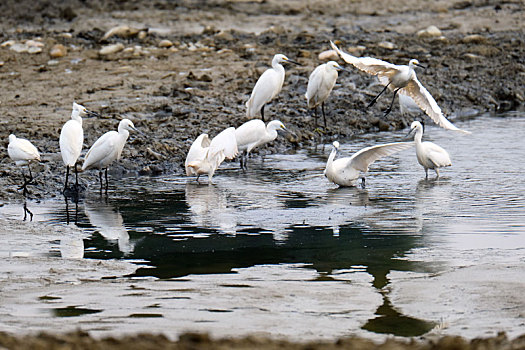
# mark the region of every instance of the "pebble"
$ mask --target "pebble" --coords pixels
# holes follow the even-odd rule
[[[50,56],[54,58],[58,58],[63,57],[67,54],[67,50],[65,46],[61,44],[56,44],[51,48],[50,52]]]
[[[424,29],[417,32],[417,36],[422,38],[437,37],[442,36],[442,33],[440,29],[433,25],[432,25]]]
[[[108,45],[103,47],[99,50],[99,54],[102,55],[108,55],[120,52],[120,51],[124,50],[124,46],[122,43],[118,43],[116,44]]]
[[[173,46],[173,44],[170,40],[164,39],[166,40],[161,40],[158,45],[161,48],[168,48]]]
[[[33,54],[37,54],[42,52],[42,47],[34,46],[29,46],[27,50],[28,53]]]
[[[396,45],[390,42],[385,41],[378,43],[378,46],[385,49],[392,50],[396,48]]]
[[[337,60],[339,57],[336,51],[334,50],[327,50],[320,53],[319,52],[318,59],[321,60]]]
[[[126,38],[132,37],[138,35],[141,30],[141,29],[130,27],[127,25],[119,25],[121,26],[114,27],[107,31],[101,39],[103,41],[113,36],[117,36],[121,37]]]
[[[9,47],[16,43],[14,40],[8,40],[6,41],[1,44],[0,43],[0,47]]]
[[[147,31],[143,30],[141,30],[138,34],[137,36],[139,40],[145,39],[147,35]]]
[[[478,44],[484,43],[488,40],[483,36],[478,34],[471,34],[473,35],[468,35],[464,37],[461,41],[464,43],[471,44],[471,43]]]

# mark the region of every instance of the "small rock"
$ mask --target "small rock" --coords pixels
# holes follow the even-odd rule
[[[14,40],[8,40],[6,41],[1,44],[0,43],[0,47],[9,47],[15,44],[17,42]]]
[[[463,55],[464,58],[470,61],[476,61],[482,59],[482,57],[478,55],[470,53],[467,53]]]
[[[231,31],[221,31],[215,35],[215,39],[218,40],[233,41],[234,39],[233,34],[232,36]]]
[[[396,45],[390,42],[383,41],[378,44],[378,46],[385,49],[392,50],[396,48]]]
[[[28,46],[24,44],[20,43],[14,43],[9,46],[12,51],[19,53],[27,52],[28,50]]]
[[[48,66],[54,66],[59,64],[59,61],[57,60],[49,60],[47,63]]]
[[[71,33],[67,32],[63,32],[65,33],[60,33],[59,36],[64,38],[71,39],[73,37]]]
[[[351,54],[356,56],[360,56],[365,49],[366,51],[366,47],[361,45],[357,45],[359,46],[348,47],[347,50],[347,52]]]
[[[388,131],[390,128],[390,124],[383,120],[379,120],[378,127],[380,131]]]
[[[164,39],[166,40],[161,40],[158,45],[161,48],[169,48],[173,46],[173,44],[170,40]]]
[[[67,54],[67,50],[65,46],[61,44],[56,44],[51,48],[50,52],[50,56],[54,58],[58,58],[63,57]]]
[[[462,43],[470,44],[474,43],[475,44],[481,44],[486,42],[488,40],[483,36],[478,34],[474,34],[472,35],[468,35],[464,37],[461,41],[462,41]]]
[[[137,34],[138,39],[142,40],[146,38],[147,34],[147,31],[143,30],[141,30],[138,34],[138,36]]]
[[[120,52],[120,51],[124,50],[124,46],[122,43],[118,43],[116,44],[108,45],[101,48],[99,52],[100,55],[108,55]]]
[[[0,61],[0,67],[4,66],[5,62],[4,61]]]
[[[442,33],[440,29],[433,25],[432,25],[424,29],[417,32],[417,36],[421,38],[437,37],[442,36]]]
[[[29,46],[27,50],[28,53],[33,54],[37,54],[42,52],[42,47],[34,46]]]
[[[334,50],[327,50],[320,53],[319,52],[318,59],[321,60],[327,60],[325,61],[333,60],[337,60],[339,57],[336,51]]]
[[[127,25],[123,25],[115,27],[107,31],[101,39],[101,41],[104,41],[113,36],[118,36],[124,38],[129,38],[138,35],[138,34],[141,30],[141,29],[130,27]]]
[[[40,47],[40,48],[44,47],[44,44],[42,42],[34,40],[28,40],[24,43],[29,47]]]
[[[149,147],[147,147],[146,150],[146,152],[149,158],[155,160],[161,160],[164,158],[163,155],[153,150]]]

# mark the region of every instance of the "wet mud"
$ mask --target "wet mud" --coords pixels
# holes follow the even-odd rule
[[[406,64],[410,58],[418,58],[428,69],[418,72],[419,78],[451,120],[474,117],[483,111],[516,109],[523,105],[525,78],[523,19],[524,4],[519,1],[438,1],[431,4],[407,0],[387,5],[377,1],[333,2],[328,6],[324,2],[268,1],[257,2],[229,1],[82,2],[73,1],[57,2],[6,1],[0,4],[1,21],[0,78],[2,89],[0,134],[6,146],[9,133],[32,140],[42,154],[42,162],[34,167],[36,186],[31,186],[32,198],[47,198],[60,195],[65,172],[59,152],[58,137],[62,126],[69,118],[73,100],[99,113],[103,117],[84,120],[85,150],[104,132],[116,129],[120,118],[130,118],[145,135],[132,135],[124,150],[122,160],[111,169],[112,178],[166,174],[182,175],[185,155],[192,141],[202,132],[214,135],[229,126],[237,126],[246,121],[244,105],[258,77],[269,65],[274,53],[284,53],[303,65],[288,67],[283,91],[266,109],[267,118],[282,120],[294,133],[286,139],[281,138],[258,153],[280,152],[316,143],[348,139],[357,134],[403,129],[415,118],[431,121],[422,115],[402,115],[397,104],[390,116],[382,117],[393,94],[388,94],[367,110],[366,105],[381,88],[372,77],[351,68],[352,73],[343,72],[326,106],[328,127],[318,127],[304,97],[309,74],[319,63],[318,54],[329,48],[329,40],[338,40],[341,47],[354,54],[376,57],[399,64]],[[21,173],[3,151],[1,158],[0,199],[22,198],[17,186],[23,181]],[[81,184],[97,186],[96,170],[81,175]],[[438,26],[440,33],[420,33],[431,25]],[[123,25],[129,28],[107,32],[112,28]]]

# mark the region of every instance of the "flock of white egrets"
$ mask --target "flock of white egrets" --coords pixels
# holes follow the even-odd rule
[[[264,124],[264,106],[275,98],[281,90],[286,75],[282,63],[300,64],[281,54],[276,54],[272,61],[272,68],[267,69],[258,79],[246,104],[246,117],[261,117],[261,119],[253,119],[236,128],[229,127],[210,140],[207,134],[202,134],[193,142],[186,157],[185,168],[187,176],[196,175],[198,180],[200,175],[207,174],[209,184],[216,170],[225,159],[233,159],[241,152],[240,164],[242,169],[246,169],[247,157],[252,150],[276,139],[279,131],[288,132],[283,123],[277,120]],[[362,173],[367,172],[370,165],[378,159],[411,147],[415,144],[418,161],[423,167],[428,178],[428,169],[433,169],[439,178],[439,168],[452,165],[446,150],[431,142],[422,142],[423,126],[419,121],[413,121],[409,135],[414,132],[414,142],[396,142],[364,148],[350,157],[334,160],[340,145],[338,141],[333,142],[333,149],[328,159],[324,174],[332,182],[341,186],[354,186]],[[408,97],[438,125],[446,129],[466,133],[470,133],[454,126],[444,115],[434,99],[418,80],[414,68],[420,64],[416,59],[410,60],[409,65],[396,65],[370,57],[355,57],[340,50],[334,43],[330,42],[333,49],[345,62],[367,73],[377,76],[384,89],[369,103],[370,108],[387,89],[393,90],[392,102],[384,115],[391,111],[396,95]],[[86,153],[82,167],[82,171],[89,169],[99,169],[100,185],[103,189],[102,170],[105,170],[106,190],[108,186],[107,169],[114,161],[119,159],[130,131],[138,131],[129,119],[124,119],[119,122],[118,131],[110,131],[101,136]],[[70,168],[74,168],[76,179],[73,190],[79,191],[77,165],[82,150],[83,140],[82,116],[97,116],[97,114],[74,102],[71,117],[62,128],[59,141],[62,158],[66,168],[64,192],[68,191],[68,180]],[[308,108],[316,110],[320,104],[326,128],[324,104],[333,88],[340,70],[346,70],[334,61],[330,61],[317,67],[310,75],[306,95]],[[29,179],[24,178],[24,184],[20,187],[26,195],[26,187],[33,179],[30,167],[31,161],[40,161],[39,151],[27,140],[18,138],[14,134],[9,135],[8,155],[18,165],[29,165]]]

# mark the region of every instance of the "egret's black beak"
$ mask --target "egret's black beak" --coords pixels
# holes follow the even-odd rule
[[[411,130],[406,134],[405,139],[408,139],[411,134],[413,133],[416,128],[411,128],[413,129],[409,129]]]
[[[101,116],[98,113],[90,111],[86,109],[85,111],[86,115],[87,118],[91,118],[95,117],[99,118]]]
[[[423,65],[418,63],[417,65],[416,63],[416,66],[423,69],[427,69],[427,67]]]
[[[337,69],[335,70],[347,72],[348,73],[352,73],[352,72],[342,67],[334,67]]]
[[[301,66],[303,65],[293,60],[289,59],[285,61],[291,63]]]
[[[141,131],[138,129],[134,127],[130,127],[132,126],[129,127],[135,132],[141,135],[141,136],[145,136],[145,134]]]

